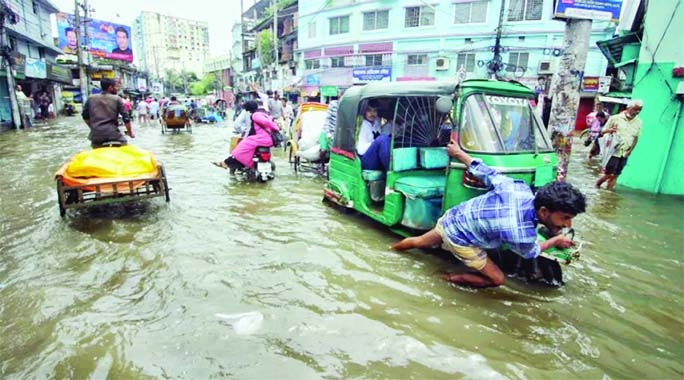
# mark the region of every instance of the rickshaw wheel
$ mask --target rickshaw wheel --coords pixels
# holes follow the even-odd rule
[[[66,210],[63,204],[63,198],[61,190],[61,184],[58,180],[57,185],[57,189],[58,201],[60,217],[64,217],[66,213]]]
[[[164,187],[164,192],[166,204],[170,202],[170,197],[168,184],[167,179],[164,168],[163,166],[160,166],[160,174]]]

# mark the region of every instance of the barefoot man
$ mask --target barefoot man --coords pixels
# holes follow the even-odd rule
[[[451,141],[447,147],[449,155],[466,164],[470,173],[482,181],[490,189],[487,193],[462,203],[448,210],[437,222],[435,228],[420,236],[407,238],[393,245],[391,249],[401,251],[413,248],[426,248],[439,246],[452,253],[467,266],[476,271],[462,274],[446,274],[442,277],[447,281],[474,287],[490,287],[503,285],[505,278],[503,272],[494,262],[488,259],[485,250],[497,248],[505,244],[515,253],[525,258],[536,258],[541,252],[551,247],[568,248],[575,243],[564,235],[559,233],[562,229],[571,227],[573,217],[585,211],[585,197],[581,192],[566,182],[552,182],[538,189],[536,195],[523,181],[515,180],[501,174],[479,161],[475,160],[462,150],[457,142]],[[555,236],[543,242],[537,241],[536,227],[540,223],[545,225]]]

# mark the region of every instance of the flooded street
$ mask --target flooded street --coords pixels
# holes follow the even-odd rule
[[[361,216],[344,214],[321,203],[323,179],[293,173],[281,149],[276,153],[277,179],[265,184],[240,183],[209,163],[226,157],[232,128],[219,125],[196,125],[192,134],[161,135],[159,127],[137,128],[134,144],[152,151],[164,163],[171,189],[169,205],[161,197],[138,203],[71,211],[62,219],[59,215],[54,172],[73,154],[89,148],[86,126],[75,116],[48,127],[0,133],[1,185],[0,265],[0,379],[361,379],[444,379],[465,378],[557,379],[568,378],[609,379],[680,378],[684,377],[684,201],[680,198],[651,195],[619,187],[615,192],[593,189],[599,164],[585,162],[585,148],[576,143],[568,178],[588,195],[588,212],[576,217],[577,238],[585,242],[582,259],[565,268],[566,287],[552,290],[511,279],[498,289],[472,290],[446,284],[438,275],[461,266],[454,260],[420,251],[398,254],[386,248],[399,238]]]

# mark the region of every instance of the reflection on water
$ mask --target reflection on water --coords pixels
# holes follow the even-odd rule
[[[277,179],[267,184],[240,183],[209,163],[226,156],[231,127],[197,125],[192,132],[162,135],[157,127],[138,128],[135,143],[154,152],[164,163],[172,190],[168,206],[160,199],[70,212],[66,219],[59,218],[53,174],[69,156],[88,147],[87,129],[73,118],[67,124],[0,134],[0,152],[4,165],[1,196],[0,253],[0,377],[4,379],[60,378],[189,378],[267,378],[282,377],[303,379],[392,378],[451,379],[455,377],[496,378],[682,378],[684,350],[682,261],[684,204],[681,198],[657,196],[620,188],[613,192],[591,187],[599,171],[595,163],[586,164],[584,151],[576,152],[570,165],[570,180],[588,194],[589,210],[575,219],[578,238],[585,241],[583,258],[565,269],[566,287],[551,289],[512,280],[499,289],[474,290],[452,286],[439,279],[439,275],[460,265],[447,255],[429,252],[392,253],[386,248],[399,238],[364,217],[344,214],[321,203],[323,181],[310,175],[294,175],[281,151],[276,153]]]

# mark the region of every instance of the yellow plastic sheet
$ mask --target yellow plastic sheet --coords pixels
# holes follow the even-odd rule
[[[156,163],[154,157],[151,152],[139,148],[133,145],[126,145],[121,147],[109,147],[99,148],[79,153],[74,156],[66,170],[67,175],[73,177],[90,178],[94,177],[101,178],[119,178],[134,177],[156,172]]]

